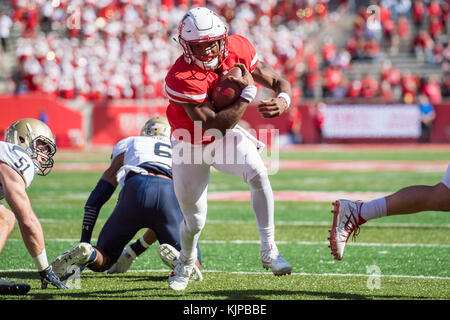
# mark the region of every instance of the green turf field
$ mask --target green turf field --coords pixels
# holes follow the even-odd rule
[[[156,244],[136,260],[128,273],[117,275],[100,274],[86,271],[72,283],[76,289],[62,292],[52,288],[41,290],[35,267],[25,248],[17,224],[0,257],[0,277],[29,282],[33,288],[25,297],[1,296],[0,299],[54,299],[61,300],[82,299],[105,300],[109,299],[202,300],[244,299],[259,300],[397,299],[450,299],[450,213],[428,212],[412,215],[390,217],[372,221],[362,226],[359,237],[348,244],[343,261],[334,261],[327,244],[328,230],[331,225],[331,203],[320,201],[275,201],[276,237],[281,254],[293,265],[293,275],[278,278],[263,269],[259,260],[259,245],[256,224],[249,202],[228,200],[210,201],[207,222],[200,239],[204,281],[190,283],[186,291],[182,293],[170,291],[167,287],[168,268],[158,258]],[[101,171],[54,171],[48,177],[36,177],[29,191],[30,200],[44,228],[48,256],[50,261],[79,241],[84,202],[101,175]],[[282,170],[270,177],[274,191],[365,192],[393,192],[400,188],[415,184],[435,184],[442,179],[444,171],[393,171],[345,172],[321,170]],[[378,160],[393,161],[445,161],[450,159],[450,148],[442,145],[442,150],[410,149],[397,152],[393,149],[370,151],[327,149],[286,151],[280,154],[281,160],[370,161]],[[56,161],[60,163],[108,163],[108,152],[72,153],[64,150],[57,154]],[[248,190],[247,186],[235,177],[213,172],[209,189],[213,192]],[[92,238],[97,238],[100,229],[115,205],[119,190],[102,209]]]

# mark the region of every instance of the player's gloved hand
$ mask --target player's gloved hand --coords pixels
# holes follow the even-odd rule
[[[41,280],[41,287],[42,289],[46,289],[48,284],[49,283],[59,289],[69,289],[71,288],[62,282],[60,280],[57,276],[53,271],[51,266],[50,264],[47,268],[39,272],[39,273]]]

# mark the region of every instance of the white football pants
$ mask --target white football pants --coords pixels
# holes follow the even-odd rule
[[[188,263],[193,263],[197,256],[196,247],[201,232],[205,224],[207,212],[207,191],[210,178],[210,166],[221,172],[234,175],[240,178],[249,185],[251,196],[251,205],[256,218],[262,250],[275,246],[274,239],[274,199],[266,168],[258,151],[255,144],[241,130],[231,129],[223,138],[205,146],[192,144],[178,140],[172,141],[172,150],[173,162],[172,166],[174,190],[185,220],[180,224],[181,253]]]

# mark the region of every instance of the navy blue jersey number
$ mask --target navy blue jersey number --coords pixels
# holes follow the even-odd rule
[[[159,142],[157,143],[156,143],[154,147],[154,151],[155,155],[168,158],[171,158],[171,145]]]
[[[26,161],[25,157],[21,156],[14,164],[23,176],[24,174],[24,173],[29,167],[30,169],[30,164]],[[16,154],[22,153],[26,154],[26,152],[20,147],[16,145],[14,145],[12,149],[12,150],[16,152]]]

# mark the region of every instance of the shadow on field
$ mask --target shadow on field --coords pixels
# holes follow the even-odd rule
[[[390,295],[365,295],[334,292],[323,292],[301,291],[260,290],[220,290],[216,291],[201,291],[189,292],[189,294],[198,294],[201,296],[208,295],[213,296],[217,296],[217,299],[242,300],[259,300],[263,301],[269,299],[269,300],[273,299],[273,296],[277,296],[280,301],[285,300],[362,300],[373,300],[378,299],[395,300],[412,299],[408,296]],[[429,297],[414,297],[415,300],[429,300]],[[303,296],[305,298],[299,298],[299,296]]]

